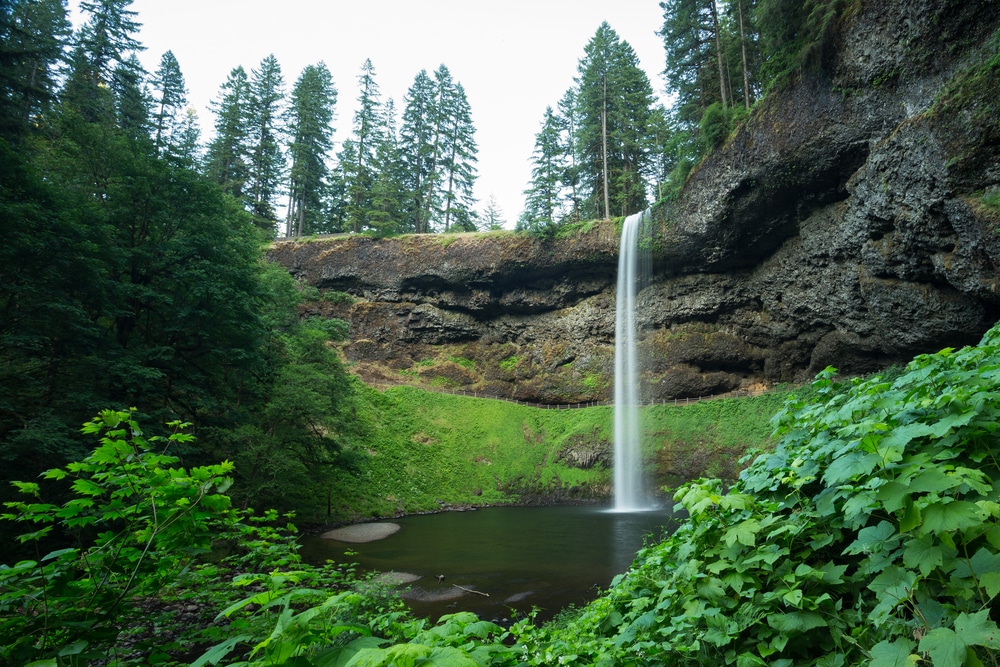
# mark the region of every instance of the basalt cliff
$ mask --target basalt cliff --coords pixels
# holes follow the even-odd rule
[[[822,72],[801,72],[795,82],[769,94],[723,145],[700,163],[676,198],[653,206],[650,218],[654,281],[640,293],[639,314],[645,372],[642,390],[646,399],[698,396],[806,380],[830,364],[847,373],[864,373],[907,361],[916,354],[975,342],[1000,316],[1000,3],[945,0],[864,0],[844,19],[829,66]],[[344,355],[367,381],[381,383],[415,382],[551,404],[600,400],[610,397],[619,221],[600,221],[572,228],[552,239],[505,233],[409,236],[385,239],[351,236],[274,243],[268,256],[320,291],[321,298],[307,305],[305,314],[341,318],[351,325]]]

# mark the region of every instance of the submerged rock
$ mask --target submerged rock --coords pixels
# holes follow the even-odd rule
[[[365,543],[383,539],[401,530],[399,524],[388,522],[374,522],[346,526],[322,533],[320,537],[328,539],[351,543]]]

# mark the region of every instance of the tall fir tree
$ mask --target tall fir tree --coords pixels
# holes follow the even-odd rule
[[[375,72],[371,59],[366,59],[362,66],[362,70],[358,78],[358,88],[357,107],[353,120],[353,148],[350,162],[344,165],[349,200],[348,205],[348,218],[352,229],[356,234],[368,226],[369,213],[373,207],[372,194],[376,177],[374,166],[377,148],[383,131],[380,113],[381,104],[379,87],[375,78]]]
[[[525,208],[518,224],[518,229],[536,231],[557,223],[561,199],[562,182],[566,169],[566,157],[561,140],[561,124],[551,106],[546,108],[540,131],[536,134],[532,162],[531,181],[525,192]]]
[[[482,231],[493,231],[505,228],[506,224],[506,220],[502,209],[496,199],[495,195],[490,194],[486,201],[486,204],[479,217],[482,222]]]
[[[151,79],[154,95],[153,136],[155,147],[160,154],[173,154],[180,140],[180,131],[183,125],[184,115],[187,105],[187,93],[185,81],[178,62],[172,51],[168,50],[163,54],[158,68]]]
[[[65,0],[4,0],[0,5],[0,136],[11,138],[27,131],[31,119],[43,113],[55,99],[56,83],[64,57],[63,51],[71,34],[71,26],[67,16]]]
[[[403,185],[399,144],[397,135],[395,103],[390,97],[383,106],[380,123],[383,129],[375,153],[375,161],[374,165],[375,179],[371,195],[371,209],[368,215],[368,225],[378,235],[388,235],[400,232],[403,215]]]
[[[425,233],[430,231],[428,212],[432,204],[430,199],[434,191],[436,175],[434,168],[436,145],[436,128],[435,121],[436,89],[434,81],[425,70],[421,70],[416,76],[405,98],[405,105],[400,132],[401,162],[406,201],[404,207],[407,217],[406,231]]]
[[[647,204],[646,184],[642,175],[647,172],[651,145],[649,122],[654,98],[648,78],[639,65],[634,51],[605,21],[585,48],[585,54],[578,67],[578,106],[581,116],[579,139],[581,178],[597,208],[599,216],[624,215],[644,209]]]
[[[242,202],[247,210],[251,210],[251,204],[246,195],[246,183],[249,177],[251,157],[251,149],[249,141],[250,91],[249,79],[243,67],[239,66],[232,70],[221,87],[219,99],[213,101],[212,108],[215,113],[215,135],[208,147],[205,170],[209,179],[222,186],[223,190]]]
[[[462,83],[453,82],[449,74],[441,77],[445,83],[440,96],[441,101],[439,107],[441,168],[442,209],[440,213],[442,226],[445,232],[455,229],[463,231],[475,231],[474,212],[475,199],[473,193],[477,174],[478,146],[475,140],[475,127],[472,120],[471,111]]]
[[[565,199],[566,219],[570,222],[577,222],[586,217],[596,217],[596,210],[586,208],[586,199],[582,196],[580,158],[581,152],[579,148],[580,136],[580,129],[582,125],[580,108],[577,102],[577,89],[574,87],[567,90],[558,103],[558,112],[556,116],[559,125],[561,145],[565,164],[561,179],[561,190]]]
[[[195,109],[188,107],[185,111],[175,134],[176,139],[174,145],[174,158],[178,164],[199,171],[202,161],[201,131],[198,114]]]
[[[286,236],[299,236],[321,230],[322,202],[326,180],[329,172],[328,159],[332,148],[333,122],[337,93],[332,76],[324,62],[305,67],[291,93],[287,126],[291,139],[289,150],[291,161]]]
[[[81,0],[79,8],[88,15],[88,19],[78,34],[77,39],[85,57],[89,75],[94,85],[110,83],[115,69],[127,59],[130,54],[144,49],[134,36],[142,25],[135,20],[137,13],[129,8],[134,0]]]
[[[710,5],[714,4],[714,0],[664,0],[660,4],[665,19],[659,34],[664,40],[666,67],[664,73],[667,91],[677,95],[676,106],[680,120],[696,125],[707,107],[720,100],[719,92],[718,69],[714,64],[716,59],[715,38],[712,27]]]
[[[281,129],[279,124],[285,99],[284,82],[280,66],[272,53],[263,59],[258,69],[252,70],[249,82],[250,103],[248,117],[248,128],[250,147],[250,159],[247,191],[255,224],[273,235],[275,231],[277,219],[275,205],[285,165],[280,138]]]
[[[118,127],[131,139],[139,144],[146,144],[150,142],[152,100],[144,84],[142,67],[134,53],[128,60],[117,68],[113,77],[112,83]]]
[[[141,79],[146,73],[140,68],[126,76],[125,69],[135,69],[138,60],[132,56],[145,48],[133,37],[141,25],[135,21],[136,12],[128,9],[133,0],[97,0],[96,2],[82,1],[79,6],[89,17],[75,36],[76,46],[70,59],[69,73],[62,94],[62,99],[87,122],[114,125],[116,117],[116,101],[112,91],[116,78],[120,81],[130,78]]]

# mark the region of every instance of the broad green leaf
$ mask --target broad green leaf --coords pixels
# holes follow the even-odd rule
[[[982,575],[979,579],[980,586],[983,587],[990,599],[994,598],[1000,591],[1000,572],[989,572]]]
[[[979,507],[972,502],[964,501],[942,502],[931,503],[922,510],[923,521],[922,526],[925,531],[935,533],[942,533],[947,531],[962,530],[979,524],[982,519],[982,513]]]
[[[982,546],[969,560],[960,560],[955,569],[955,575],[961,578],[973,576],[978,578],[987,573],[996,572],[1000,572],[1000,555],[994,553]]]
[[[881,486],[876,494],[876,499],[880,501],[888,512],[894,512],[903,507],[909,496],[912,492],[909,485],[898,481],[890,481]]]
[[[766,667],[767,663],[760,657],[750,652],[746,652],[737,656],[737,661],[736,663],[737,667]]]
[[[912,655],[913,643],[908,640],[901,638],[891,642],[883,640],[871,648],[872,661],[869,663],[869,667],[911,667],[919,660],[919,656]]]
[[[89,644],[89,642],[85,640],[79,640],[63,647],[59,650],[58,655],[61,657],[76,655],[80,654]]]
[[[932,630],[920,639],[919,650],[930,654],[934,667],[962,667],[966,658],[967,648],[966,644],[956,632],[949,628],[940,627]]]
[[[837,565],[830,561],[823,565],[820,569],[823,573],[822,579],[824,583],[831,585],[835,585],[843,583],[843,576],[849,565]]]
[[[975,410],[971,410],[959,413],[955,413],[948,415],[931,425],[932,435],[937,438],[941,438],[953,428],[957,426],[965,426],[977,414]]]
[[[829,486],[835,486],[851,480],[857,477],[869,475],[882,460],[877,454],[871,453],[866,454],[859,451],[852,451],[834,460],[828,465],[822,480]]]
[[[459,649],[451,647],[435,647],[427,657],[425,661],[421,661],[419,665],[426,665],[429,667],[480,667],[476,661],[463,651]]]
[[[780,632],[789,633],[802,633],[814,628],[827,626],[827,622],[822,615],[816,612],[808,611],[799,611],[790,613],[778,614],[772,614],[767,616],[767,621],[770,626]]]
[[[730,547],[737,541],[746,546],[755,546],[755,536],[761,530],[761,526],[758,520],[754,519],[748,519],[729,528],[723,537],[723,541]]]
[[[934,569],[942,566],[946,555],[951,556],[952,552],[938,542],[930,535],[925,535],[918,538],[909,540],[905,546],[903,556],[904,565],[908,568],[915,568],[919,570],[922,576],[927,577]]]
[[[87,479],[79,478],[73,481],[72,488],[78,493],[90,496],[101,496],[104,492],[103,488]]]
[[[908,485],[912,493],[925,493],[938,492],[953,488],[961,484],[961,481],[947,474],[938,467],[931,467],[924,470],[910,481]]]
[[[883,451],[890,449],[901,448],[905,447],[908,443],[914,439],[933,434],[934,430],[929,426],[925,424],[917,422],[894,428],[890,433],[883,437],[880,443],[879,449]]]
[[[897,566],[889,566],[882,571],[867,587],[875,592],[878,603],[868,617],[877,622],[883,621],[897,605],[907,598],[913,589],[916,578],[915,573]]]
[[[39,486],[37,483],[31,482],[11,481],[11,484],[17,488],[19,492],[31,495],[38,495],[39,491]]]
[[[955,631],[966,645],[975,646],[981,646],[992,649],[1000,649],[1000,629],[995,622],[990,619],[988,608],[972,614],[962,613],[955,619]]]
[[[472,636],[486,639],[492,634],[500,634],[504,631],[500,626],[489,621],[479,620],[465,626],[463,633],[466,637]]]
[[[898,538],[895,527],[889,521],[881,521],[878,525],[865,528],[859,531],[857,539],[846,548],[843,553],[849,554],[876,553],[889,548],[893,548]],[[892,543],[887,545],[887,541]]]
[[[912,497],[907,497],[905,504],[904,512],[903,516],[900,520],[900,532],[905,533],[909,532],[921,524],[922,520],[922,514],[919,506],[913,502]]]

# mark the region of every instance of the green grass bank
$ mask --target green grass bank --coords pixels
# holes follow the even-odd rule
[[[437,393],[406,386],[380,391],[358,384],[353,397],[356,429],[345,446],[345,458],[351,463],[336,470],[328,493],[329,515],[321,497],[305,516],[317,522],[335,523],[466,506],[604,501],[610,499],[613,408],[606,406],[561,410],[539,408],[516,403]],[[737,462],[749,450],[767,447],[771,417],[780,410],[788,391],[775,391],[755,397],[704,401],[688,405],[647,407],[642,410],[646,468],[657,488],[708,475],[732,480],[738,472]]]

